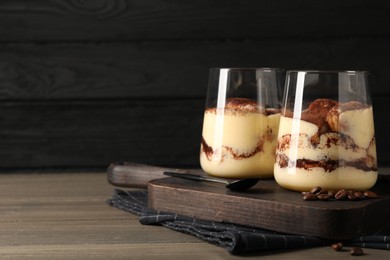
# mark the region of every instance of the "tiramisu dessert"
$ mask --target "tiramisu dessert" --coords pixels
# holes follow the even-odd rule
[[[200,162],[203,170],[210,175],[229,178],[264,177],[272,177],[275,158],[276,139],[278,131],[280,113],[280,109],[270,109],[262,107],[252,100],[244,98],[231,98],[227,100],[224,108],[208,108],[205,112],[204,117],[200,157]]]
[[[274,169],[274,176],[278,184],[285,188],[300,191],[309,191],[312,187],[320,186],[328,190],[346,189],[365,190],[370,189],[377,181],[377,161],[372,107],[356,101],[346,102],[338,102],[328,99],[317,99],[311,103],[307,109],[297,114],[287,110],[283,111],[280,122],[276,153],[276,161]]]

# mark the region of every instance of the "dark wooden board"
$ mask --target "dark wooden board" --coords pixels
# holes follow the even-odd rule
[[[156,179],[167,177],[164,173],[165,171],[172,172],[190,173],[191,174],[206,175],[202,170],[198,168],[190,169],[168,168],[129,162],[123,162],[121,163],[111,163],[107,170],[107,181],[111,184],[115,186],[135,188],[147,188],[149,182]]]
[[[149,207],[159,210],[171,212],[208,220],[228,222],[267,229],[285,233],[319,236],[326,239],[341,240],[349,239],[359,235],[370,234],[389,225],[390,213],[390,184],[386,182],[380,182],[372,189],[380,194],[379,198],[370,200],[354,201],[304,201],[300,193],[286,190],[278,186],[274,180],[261,181],[254,188],[244,192],[233,192],[220,185],[212,183],[202,183],[174,178],[165,178],[152,181],[148,184]]]
[[[0,41],[8,42],[43,41],[108,41],[178,39],[239,39],[256,38],[261,39],[287,37],[344,37],[389,35],[387,24],[389,24],[389,1],[372,0],[368,2],[364,0],[339,0],[315,1],[297,0],[293,1],[279,0],[270,1],[264,0],[255,1],[247,0],[219,0],[209,1],[205,0],[191,1],[149,0],[97,0],[91,1],[69,0],[34,1],[28,0],[1,0],[0,5],[0,30],[2,34]]]

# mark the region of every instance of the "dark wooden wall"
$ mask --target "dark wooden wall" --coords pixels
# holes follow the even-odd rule
[[[389,113],[390,103],[390,2],[381,0],[328,0],[324,1],[294,0],[184,0],[0,0],[0,168],[106,167],[112,161],[131,161],[161,165],[197,166],[204,100],[209,67],[263,66],[290,69],[358,69],[372,71],[372,89],[380,166],[390,164],[390,140],[387,136],[390,125]]]

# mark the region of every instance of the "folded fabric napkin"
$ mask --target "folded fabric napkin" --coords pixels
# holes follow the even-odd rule
[[[161,225],[170,229],[193,235],[203,240],[220,246],[232,253],[246,253],[264,250],[275,249],[289,249],[330,245],[333,241],[326,240],[312,236],[286,234],[255,228],[248,227],[235,224],[209,221],[203,220],[168,212],[157,211],[147,207],[147,191],[143,190],[125,191],[116,189],[112,198],[107,200],[108,204],[119,209],[135,214],[139,216],[140,223],[147,225]],[[349,241],[344,241],[344,245],[369,248],[384,249],[390,249],[390,230],[384,230],[370,236],[366,236],[358,237]]]

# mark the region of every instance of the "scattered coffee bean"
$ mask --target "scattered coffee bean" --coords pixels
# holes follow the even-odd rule
[[[310,192],[312,194],[316,194],[320,192],[321,192],[322,188],[318,186],[313,188],[312,188]]]
[[[348,192],[348,195],[347,196],[349,200],[354,201],[354,200],[358,200],[359,198],[356,197],[353,192]]]
[[[355,190],[354,195],[356,198],[357,199],[364,199],[365,197],[364,193],[360,191],[356,191]]]
[[[322,190],[316,193],[317,195],[320,194],[328,194],[328,191],[326,190]]]
[[[352,201],[377,198],[379,196],[374,192],[370,191],[366,191],[350,190],[342,189],[336,192],[332,190],[327,191],[318,186],[313,188],[308,192],[302,192],[303,199],[306,200],[318,200],[316,199],[323,200],[348,200]]]
[[[327,194],[318,194],[317,197],[319,200],[330,200],[331,198],[331,196]]]
[[[328,195],[332,198],[334,198],[336,193],[335,191],[328,191]]]
[[[341,251],[343,247],[343,244],[341,243],[334,243],[336,244],[332,244],[331,247],[336,251]]]
[[[364,255],[364,252],[362,248],[357,247],[353,247],[350,252],[351,255],[355,256],[359,256]]]
[[[345,189],[341,189],[343,190],[338,190],[340,191],[336,192],[335,196],[336,200],[343,200],[347,198],[348,193]]]
[[[365,191],[364,194],[365,197],[370,199],[373,198],[377,198],[378,196],[375,192],[369,191]]]
[[[304,195],[303,198],[305,200],[309,200],[309,201],[313,200],[317,200],[317,195],[315,194],[308,193]]]

